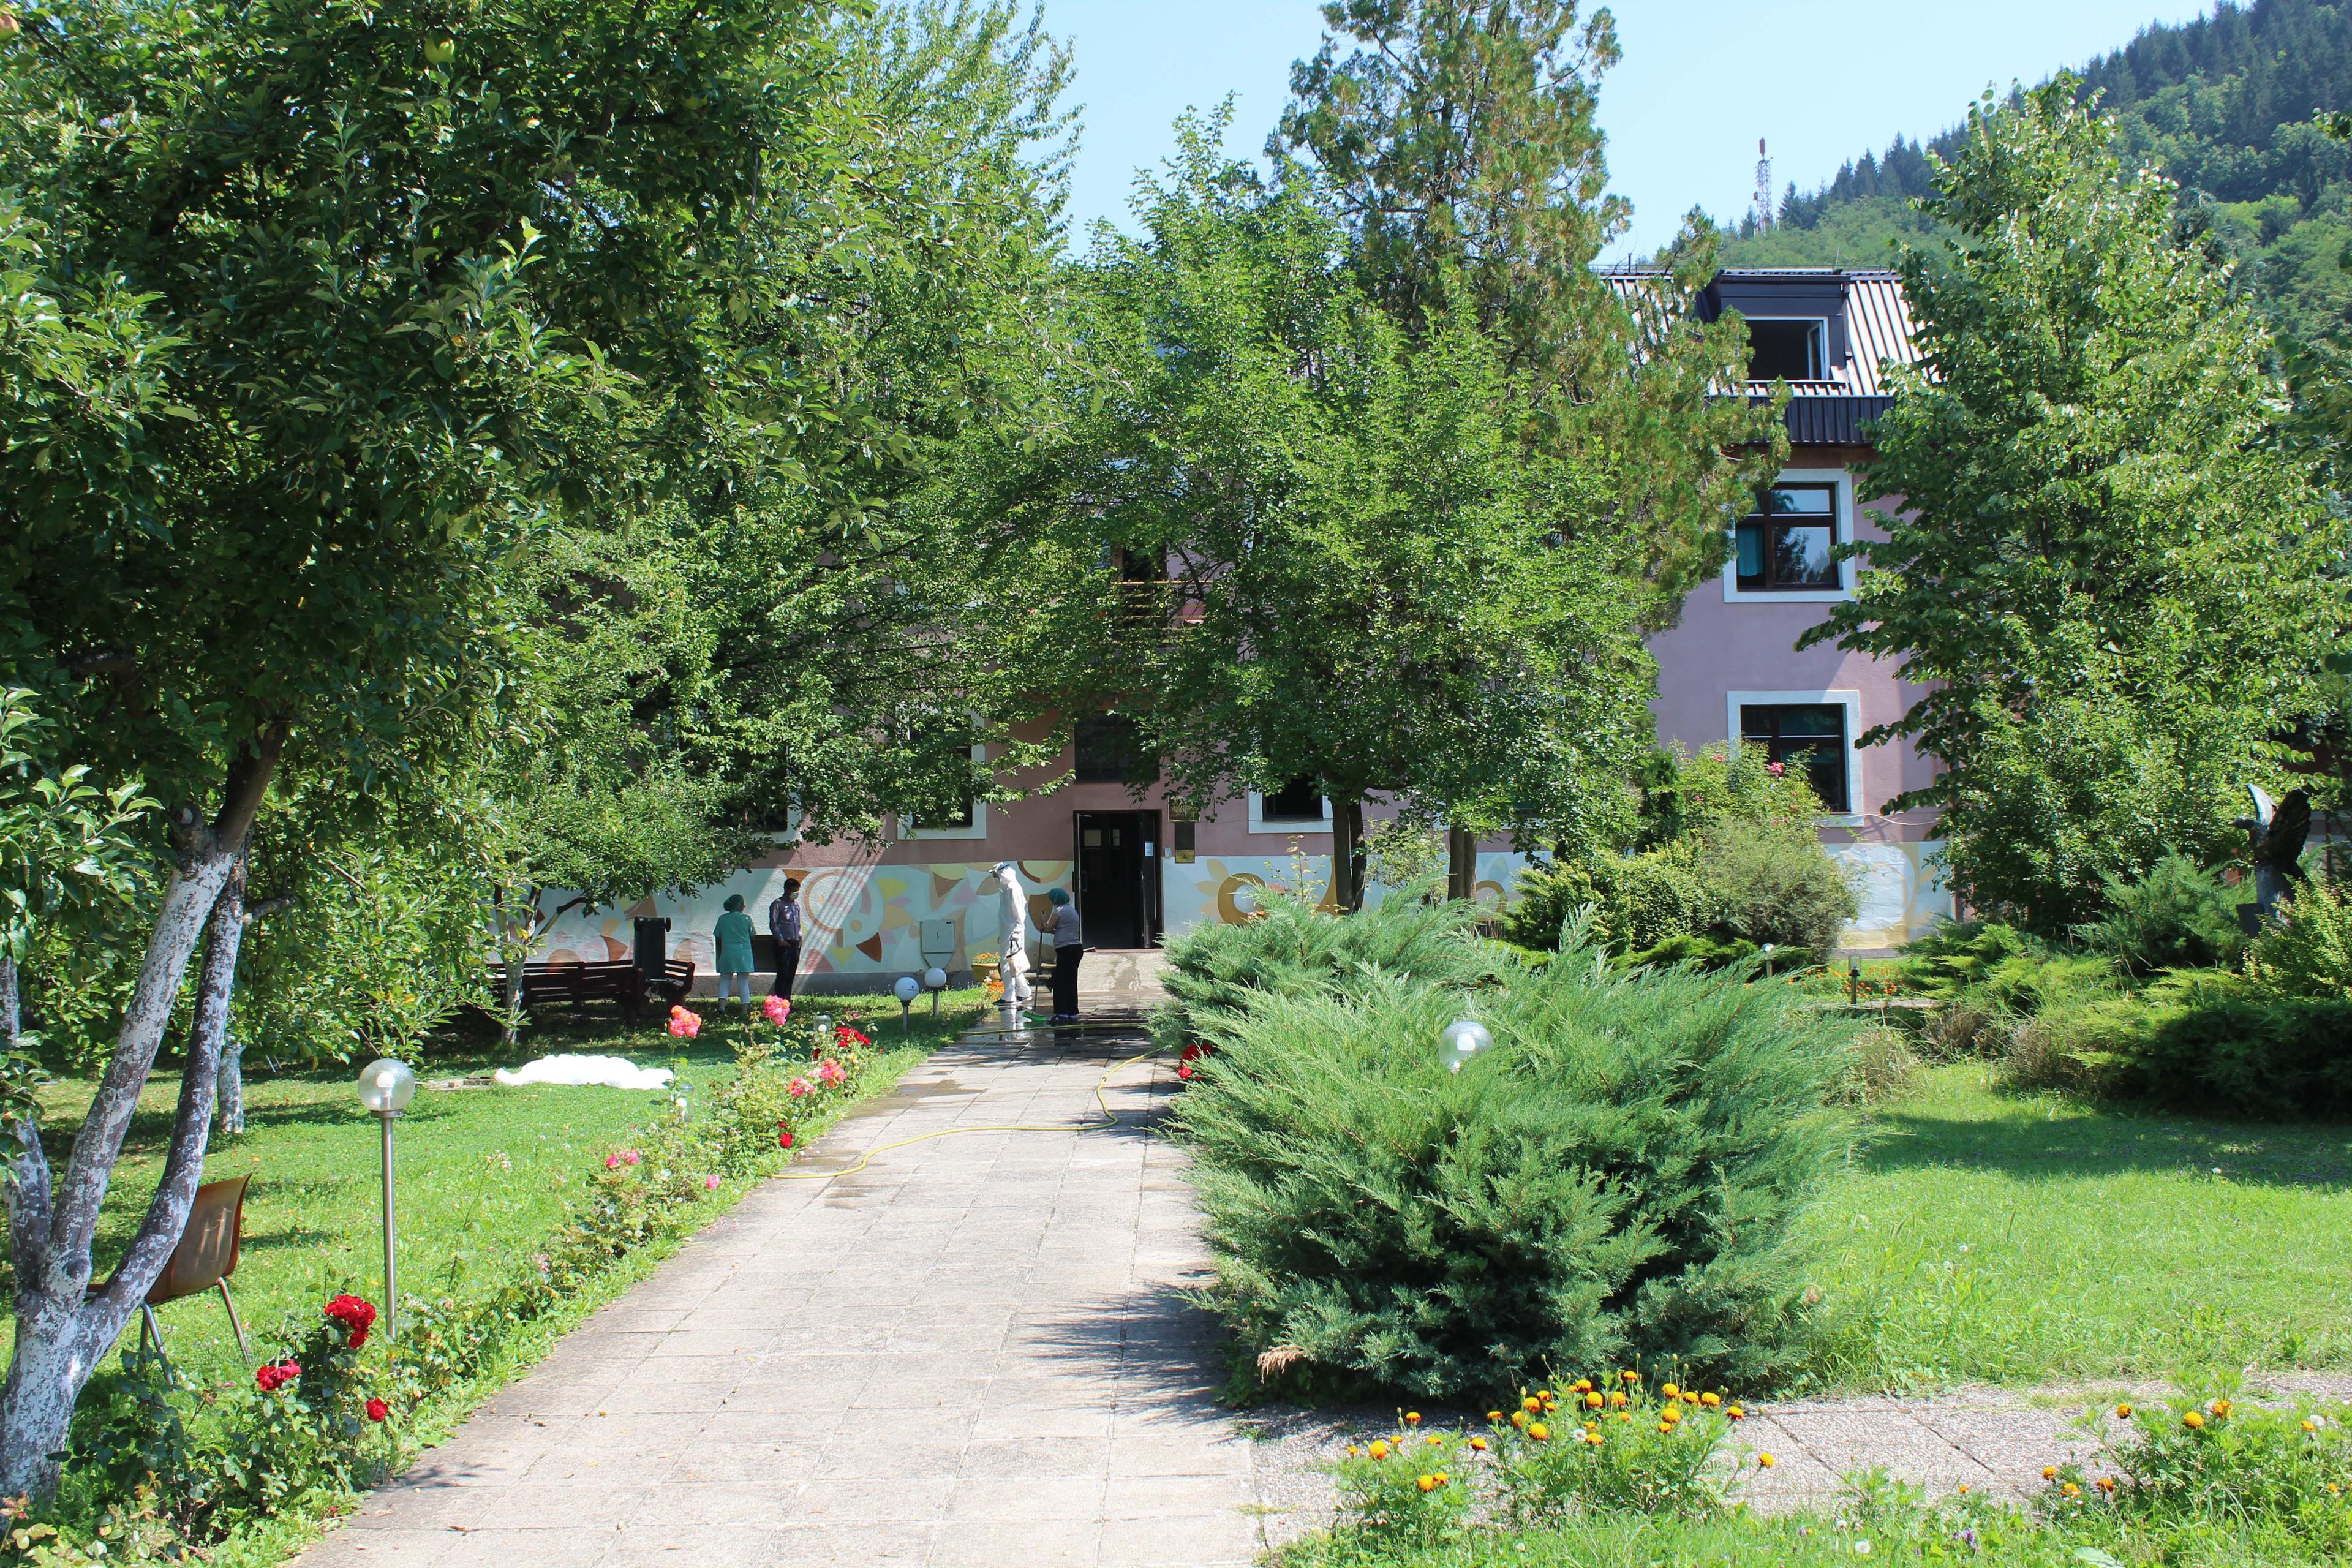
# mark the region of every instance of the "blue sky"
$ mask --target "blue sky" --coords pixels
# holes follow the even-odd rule
[[[1769,140],[1778,184],[1811,188],[1862,150],[1882,147],[1897,133],[1922,137],[1957,121],[1984,86],[2034,79],[2121,44],[2151,21],[2183,21],[2207,9],[2200,0],[1972,0],[1928,6],[1916,0],[1630,0],[1614,7],[1625,58],[1604,83],[1601,102],[1614,185],[1636,205],[1630,248],[1644,252],[1671,235],[1680,216],[1695,205],[1734,221],[1750,202],[1759,137]],[[1314,52],[1322,29],[1315,0],[1044,0],[1047,28],[1075,43],[1086,132],[1075,175],[1073,214],[1080,226],[1098,216],[1123,222],[1133,171],[1166,156],[1171,121],[1188,104],[1208,109],[1230,91],[1238,96],[1229,152],[1255,156],[1286,98],[1290,61]]]

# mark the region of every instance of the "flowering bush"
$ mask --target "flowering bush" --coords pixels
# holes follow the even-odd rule
[[[1716,1457],[1743,1410],[1716,1391],[1702,1393],[1666,1383],[1651,1394],[1637,1373],[1621,1373],[1604,1383],[1583,1378],[1566,1388],[1523,1391],[1517,1409],[1489,1413],[1491,1440],[1496,1458],[1496,1487],[1505,1512],[1522,1524],[1556,1521],[1575,1508],[1605,1508],[1696,1517],[1718,1512],[1725,1505],[1726,1470]]]
[[[1330,1467],[1347,1524],[1355,1533],[1401,1544],[1433,1546],[1459,1533],[1474,1500],[1470,1468],[1487,1446],[1486,1439],[1464,1439],[1419,1431],[1420,1415],[1408,1413],[1394,1435],[1349,1447],[1346,1457]]]
[[[2036,1508],[2045,1517],[2063,1521],[2087,1509],[2112,1509],[2119,1517],[2205,1525],[2253,1518],[2282,1521],[2325,1560],[2352,1556],[2352,1407],[2303,1402],[2291,1408],[2248,1407],[2223,1396],[2139,1407],[2119,1405],[2094,1464],[2050,1468]]]

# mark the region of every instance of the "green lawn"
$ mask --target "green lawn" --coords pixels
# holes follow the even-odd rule
[[[1819,1281],[1836,1321],[1817,1365],[1822,1381],[1840,1386],[1897,1390],[1964,1381],[2026,1384],[2054,1378],[2164,1378],[2219,1368],[2352,1365],[2352,1322],[2344,1310],[2345,1282],[2352,1277],[2352,1125],[2225,1122],[2122,1111],[2053,1097],[2013,1095],[1992,1087],[1987,1066],[1967,1064],[1934,1069],[1918,1094],[1876,1112],[1879,1139],[1828,1194],[1812,1222],[1830,1256]]]
[[[477,1280],[487,1286],[559,1225],[593,1162],[656,1118],[677,1114],[668,1094],[593,1088],[530,1087],[422,1090],[397,1125],[401,1289],[412,1295],[463,1294]],[[215,1140],[205,1164],[207,1180],[251,1172],[241,1266],[231,1282],[257,1352],[279,1340],[278,1326],[291,1317],[307,1327],[325,1300],[342,1289],[382,1300],[380,1144],[376,1125],[352,1093],[357,1063],[274,1073],[251,1063],[247,1081],[248,1131],[236,1140]],[[640,1065],[679,1067],[692,1102],[731,1072],[731,1021],[713,1005],[698,1039],[674,1040],[656,1024],[630,1029],[614,1021],[551,1025],[528,1032],[520,1051],[499,1057],[494,1043],[439,1038],[417,1065],[424,1080],[478,1074],[560,1050],[623,1055]],[[104,1207],[97,1264],[107,1276],[152,1196],[179,1087],[176,1073],[160,1072],[149,1082]],[[217,1295],[174,1301],[158,1311],[172,1358],[197,1377],[243,1373]],[[60,1170],[91,1089],[87,1080],[58,1083],[46,1094],[45,1142]],[[946,996],[939,1026],[919,1006],[908,1064],[970,1023],[983,1005],[978,990]],[[895,1052],[901,1042],[895,999],[853,997],[804,1000],[803,1012],[865,1013],[878,1047]],[[712,1195],[712,1217],[735,1194],[731,1185]],[[0,1315],[11,1296],[0,1289]]]

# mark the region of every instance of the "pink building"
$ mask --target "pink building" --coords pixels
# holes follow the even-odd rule
[[[1822,646],[1799,653],[1795,640],[1853,590],[1853,564],[1831,560],[1832,548],[1869,531],[1873,498],[1857,494],[1855,470],[1868,452],[1862,426],[1888,405],[1879,364],[1915,359],[1906,305],[1894,273],[1813,269],[1723,273],[1701,299],[1705,315],[1737,310],[1750,323],[1752,393],[1789,381],[1790,463],[1751,516],[1736,523],[1737,548],[1719,578],[1691,594],[1679,626],[1657,637],[1659,737],[1693,752],[1715,743],[1767,747],[1775,759],[1806,768],[1832,810],[1822,820],[1823,839],[1858,871],[1864,908],[1846,942],[1856,950],[1892,946],[1951,906],[1933,886],[1931,822],[1885,814],[1885,802],[1927,777],[1929,763],[1905,746],[1857,747],[1861,732],[1902,712],[1915,697],[1886,662]],[[728,894],[743,893],[757,922],[789,875],[803,880],[803,990],[871,990],[934,962],[956,973],[1003,942],[991,867],[1012,859],[1031,889],[1032,921],[1045,912],[1047,888],[1071,889],[1093,948],[1144,947],[1202,921],[1246,919],[1254,889],[1271,883],[1323,888],[1331,850],[1328,805],[1308,788],[1266,797],[1255,791],[1199,821],[1174,820],[1156,785],[1137,801],[1123,781],[1133,760],[1117,720],[1082,723],[1074,753],[1058,767],[1009,781],[1030,786],[1067,772],[1072,783],[1010,805],[974,801],[961,821],[939,826],[888,824],[881,842],[780,847],[777,857],[688,900],[656,897],[632,910],[568,916],[549,937],[550,956],[625,957],[634,914],[669,916],[672,951],[710,970],[712,925]],[[1499,903],[1527,862],[1506,840],[1480,846],[1479,896]],[[1622,289],[1639,289],[1641,274],[1619,273]]]

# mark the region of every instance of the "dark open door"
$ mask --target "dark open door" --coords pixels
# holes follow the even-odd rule
[[[1073,890],[1089,948],[1131,949],[1153,946],[1160,933],[1160,816],[1157,811],[1075,813],[1076,885]]]

